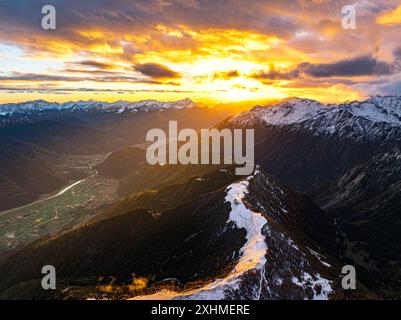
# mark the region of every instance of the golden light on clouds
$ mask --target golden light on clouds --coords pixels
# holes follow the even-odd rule
[[[401,3],[397,8],[391,11],[386,12],[382,14],[378,17],[376,21],[380,24],[385,25],[392,25],[401,24]]]
[[[331,6],[325,1],[306,5],[303,1],[283,1],[272,3],[268,1],[230,1],[222,3],[195,1],[196,5],[187,6],[181,1],[170,0],[168,4],[151,0],[143,2],[139,0],[123,7],[116,4],[92,6],[77,2],[58,10],[60,21],[57,30],[49,32],[33,28],[29,17],[9,14],[4,20],[0,35],[4,42],[0,44],[0,54],[3,66],[0,72],[0,102],[6,102],[39,99],[62,101],[77,99],[96,99],[110,101],[123,99],[130,100],[148,99],[171,100],[187,98],[210,104],[279,99],[294,95],[329,102],[357,99],[376,90],[378,79],[397,78],[397,43],[399,36],[392,26],[401,22],[401,6],[388,12],[389,4],[381,9],[380,4],[372,4],[364,14],[362,22],[358,20],[358,30],[345,30],[341,28],[341,2],[333,1]],[[63,6],[62,2],[55,0],[56,8]],[[14,10],[14,4],[9,2],[9,10]]]

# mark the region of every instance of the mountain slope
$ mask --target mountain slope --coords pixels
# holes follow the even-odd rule
[[[104,131],[91,127],[83,123],[68,121],[41,120],[31,123],[18,124],[0,128],[0,135],[35,145],[49,152],[71,154],[86,154],[105,153],[114,150],[120,146],[124,146],[127,142],[119,137],[111,136]]]
[[[376,154],[391,150],[401,144],[401,97],[395,96],[387,97],[374,97],[365,101],[347,103],[336,105],[324,105],[312,100],[294,98],[285,100],[279,103],[263,107],[256,107],[220,124],[219,127],[242,128],[255,128],[255,161],[265,169],[297,189],[304,191],[310,190],[319,185],[337,178],[354,166],[369,159]]]
[[[371,141],[375,142],[396,141],[401,141],[400,133],[401,121],[401,96],[377,96],[363,101],[357,101],[339,104],[322,104],[314,100],[295,98],[286,99],[281,102],[265,107],[256,107],[249,111],[235,117],[235,122],[245,124],[254,124],[259,121],[269,125],[278,126],[283,126],[292,125],[293,129],[300,128],[306,129],[318,135],[335,135],[341,138],[351,139],[355,141]]]
[[[342,235],[346,250],[343,255],[352,261],[360,271],[360,277],[375,290],[380,290],[388,298],[399,298],[399,285],[398,280],[401,274],[401,162],[401,155],[399,151],[380,154],[350,170],[337,180],[327,185],[315,190],[313,195],[336,219],[336,224]]]
[[[55,157],[37,146],[18,140],[2,136],[0,138],[0,200],[0,210],[4,210],[10,208],[21,205],[34,200],[42,193],[47,193],[61,187],[67,182],[63,177],[52,169],[50,164]]]
[[[115,179],[120,179],[124,177],[127,173],[131,171],[135,168],[140,164],[146,161],[146,151],[136,147],[127,147],[115,151],[108,155],[106,159],[102,163],[98,164],[95,168],[99,173],[105,177]]]
[[[229,169],[218,174],[227,174],[227,182],[223,188],[218,184],[195,194],[189,200],[177,205],[162,205],[171,209],[134,209],[65,233],[57,237],[32,244],[11,256],[0,267],[0,272],[9,274],[0,284],[3,295],[35,291],[36,281],[29,281],[39,277],[37,270],[43,263],[55,265],[64,289],[81,281],[81,287],[63,291],[61,287],[56,296],[60,298],[92,296],[127,297],[140,293],[127,290],[126,284],[131,282],[133,272],[138,277],[145,277],[150,280],[148,288],[140,294],[156,294],[167,283],[173,284],[165,278],[175,278],[176,290],[186,292],[202,285],[208,286],[212,281],[231,276],[234,265],[240,266],[243,257],[254,251],[247,251],[252,222],[248,220],[241,222],[234,217],[237,207],[250,212],[258,212],[265,222],[261,225],[265,246],[261,259],[266,262],[259,267],[258,272],[252,268],[239,274],[234,291],[232,286],[226,287],[224,298],[274,298],[278,299],[327,298],[337,285],[334,276],[336,267],[330,267],[323,259],[329,259],[331,264],[335,259],[332,254],[334,246],[331,225],[322,222],[325,213],[302,195],[293,192],[259,171],[244,182],[230,182],[234,177]],[[116,278],[115,289],[105,293],[96,284],[99,276],[112,276]],[[130,198],[132,208],[140,207],[134,204],[138,199]],[[178,198],[173,194],[170,200],[173,204]],[[195,181],[189,181],[188,189],[181,187],[187,191]],[[26,284],[9,288],[22,281]],[[235,198],[228,198],[231,189]],[[161,194],[156,194],[154,200],[158,199]],[[314,230],[317,225],[321,226],[319,230]],[[164,198],[169,202],[167,192]]]
[[[159,128],[167,131],[169,121],[178,121],[178,128],[192,128],[196,130],[202,128],[207,128],[226,117],[228,113],[199,106],[189,99],[179,100],[180,101],[166,102],[151,100],[147,100],[134,102],[120,101],[110,103],[94,100],[62,103],[53,103],[40,100],[14,104],[6,104],[0,105],[0,128],[12,128],[16,126],[23,128],[29,124],[39,126],[39,130],[48,122],[80,127],[95,130],[106,135],[102,138],[92,141],[96,145],[104,140],[103,150],[107,152],[123,147],[144,142],[147,131],[154,128]],[[59,130],[53,130],[54,135],[62,137],[65,132]],[[80,151],[84,150],[83,145],[92,148],[83,140]],[[83,139],[88,133],[82,132]],[[114,140],[109,146],[108,140]],[[79,139],[72,142],[79,144]],[[65,150],[71,145],[67,143]],[[65,142],[71,141],[65,138]],[[114,144],[114,148],[109,147]]]
[[[195,128],[208,127],[225,117],[225,113],[199,107],[189,99],[172,102],[163,102],[152,100],[133,102],[120,101],[113,103],[90,101],[67,102],[62,104],[46,102],[41,100],[15,104],[0,105],[0,162],[2,166],[0,170],[0,210],[26,204],[38,198],[40,194],[52,192],[73,178],[63,173],[77,169],[65,159],[70,155],[83,155],[106,154],[117,151],[109,157],[108,161],[114,161],[108,177],[121,178],[129,170],[134,171],[139,152],[133,162],[127,161],[134,159],[129,155],[133,148],[123,149],[136,144],[143,144],[148,130],[155,128],[167,130],[170,119],[178,122],[180,128]],[[52,166],[56,162],[68,168],[58,171]],[[107,169],[97,168],[107,176]],[[126,185],[131,185],[128,178]]]

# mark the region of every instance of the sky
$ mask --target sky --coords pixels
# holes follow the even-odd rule
[[[105,101],[155,99],[167,101],[187,98],[210,105],[235,102],[259,102],[295,96],[316,99],[323,102],[337,102],[360,99],[370,95],[401,94],[401,0],[357,0],[353,2],[329,0],[117,0],[35,0],[0,0],[0,103],[17,102],[40,99],[51,101],[63,101],[96,99]],[[42,29],[42,6],[52,4],[56,10],[56,30]],[[356,29],[343,29],[342,24],[342,7],[349,4],[356,5]]]

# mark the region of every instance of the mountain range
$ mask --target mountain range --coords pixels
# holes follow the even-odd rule
[[[51,111],[86,111],[84,112],[99,111],[117,113],[122,113],[127,111],[131,112],[146,111],[159,110],[178,109],[193,108],[198,106],[191,100],[187,98],[183,100],[169,102],[165,102],[154,100],[145,100],[134,102],[120,100],[115,102],[106,102],[94,100],[60,103],[54,102],[49,102],[42,100],[29,101],[20,103],[13,103],[0,105],[0,116],[6,116],[22,114],[28,114],[41,113]]]
[[[64,164],[67,156],[102,154],[101,160],[89,164],[98,181],[114,181],[118,186],[116,200],[98,206],[80,208],[89,216],[76,224],[53,233],[35,236],[35,240],[0,255],[0,273],[8,276],[0,278],[0,296],[5,298],[80,299],[140,299],[157,298],[180,299],[351,299],[400,298],[399,276],[401,272],[400,235],[401,215],[401,171],[401,96],[376,96],[365,100],[336,104],[323,104],[309,99],[291,98],[264,106],[257,106],[236,116],[196,106],[188,100],[171,103],[149,101],[134,103],[120,102],[113,104],[96,102],[53,104],[42,102],[0,106],[3,138],[8,147],[0,160],[2,167],[1,175],[9,174],[4,180],[3,199],[8,199],[6,207],[16,206],[17,199],[30,184],[18,180],[18,170],[10,153],[17,148],[23,156],[25,148],[29,157],[18,161],[29,181],[51,177],[48,189],[54,190],[86,173],[75,164]],[[169,120],[177,120],[180,126],[195,128],[255,129],[255,161],[258,169],[248,177],[235,176],[233,167],[224,165],[173,165],[151,166],[146,163],[143,144],[146,131],[153,127],[167,128]],[[45,264],[53,264],[57,269],[59,288],[54,292],[44,292],[40,287],[40,267]],[[347,264],[353,264],[357,271],[357,291],[346,291],[341,288],[341,267]],[[35,167],[29,165],[34,156],[38,158]],[[49,191],[35,190],[37,196]],[[36,196],[29,196],[24,201],[32,201]]]
[[[401,98],[397,96],[391,96],[381,97],[377,96],[366,100],[340,104],[331,104],[325,105],[313,100],[293,98],[265,107],[258,106],[220,124],[221,127],[240,128],[255,128],[255,150],[257,162],[276,176],[282,179],[298,190],[307,191],[321,184],[334,179],[356,165],[371,158],[378,153],[391,151],[400,147],[401,131]]]
[[[0,170],[0,210],[28,203],[44,193],[50,193],[65,184],[70,180],[82,177],[86,174],[81,172],[82,166],[73,164],[66,165],[65,159],[70,155],[82,155],[105,154],[132,145],[144,143],[146,132],[153,127],[168,128],[168,120],[174,120],[184,127],[188,126],[196,129],[212,126],[216,120],[223,120],[228,114],[198,106],[188,99],[175,102],[164,102],[149,100],[132,103],[123,101],[109,103],[96,101],[57,103],[49,103],[41,100],[23,103],[0,105],[0,162],[3,166]],[[63,164],[61,170],[59,163]]]

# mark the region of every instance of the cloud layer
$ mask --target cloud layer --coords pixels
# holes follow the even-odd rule
[[[0,2],[0,57],[2,64],[0,75],[1,101],[24,99],[29,95],[18,97],[12,93],[34,88],[33,98],[63,92],[63,97],[53,99],[67,99],[68,92],[80,91],[83,97],[92,98],[95,91],[108,99],[115,99],[123,93],[131,92],[133,98],[182,98],[187,93],[196,100],[215,101],[259,100],[297,95],[326,100],[354,99],[367,94],[393,93],[400,89],[401,48],[399,44],[401,6],[396,0],[356,1],[356,30],[346,30],[341,27],[341,9],[344,1],[328,0],[246,0],[213,1],[209,0],[122,0],[52,1],[57,10],[57,30],[45,30],[41,28],[41,9],[48,1],[19,0]]]

